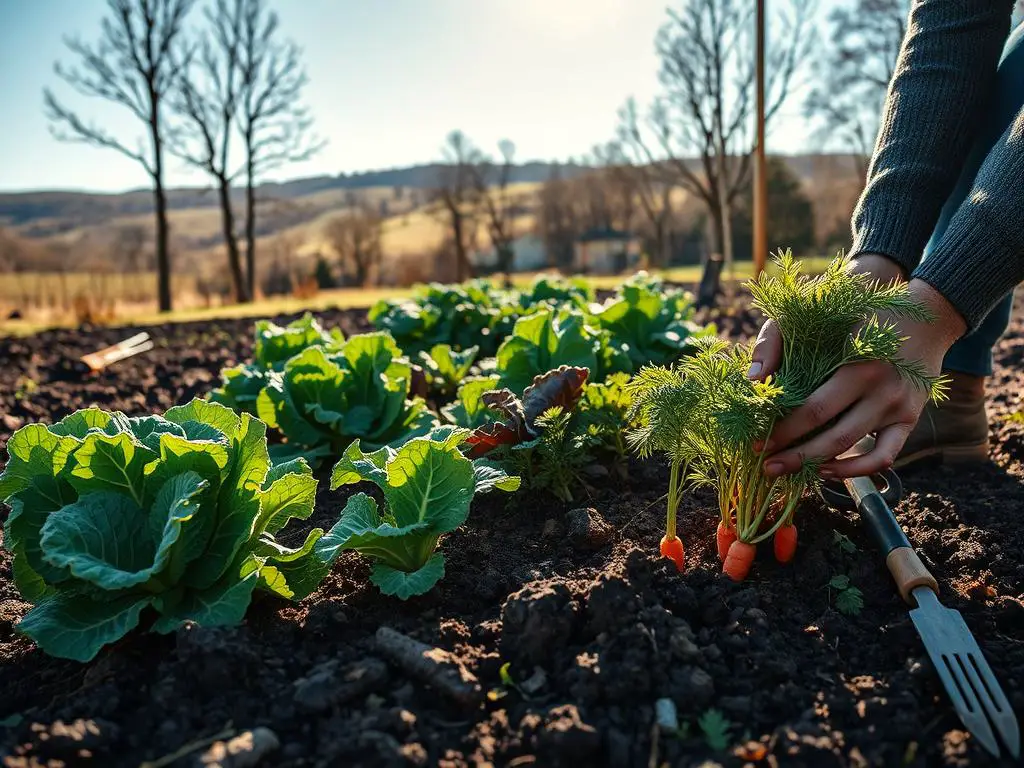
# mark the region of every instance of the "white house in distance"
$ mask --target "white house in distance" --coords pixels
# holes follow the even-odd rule
[[[608,228],[589,230],[578,237],[574,245],[574,271],[586,274],[617,274],[636,267],[640,259],[642,248],[642,239],[632,233]]]
[[[513,253],[512,272],[531,272],[543,270],[550,266],[546,249],[543,240],[534,234],[525,234],[512,241],[511,246]],[[471,257],[474,264],[484,269],[494,270],[498,269],[498,258],[496,249],[492,248],[488,250],[475,252]]]

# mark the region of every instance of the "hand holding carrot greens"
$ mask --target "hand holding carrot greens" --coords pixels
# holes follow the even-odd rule
[[[777,423],[764,447],[770,455],[765,462],[765,474],[777,476],[795,472],[807,461],[819,463],[822,477],[847,477],[870,474],[892,465],[929,397],[939,394],[934,388],[922,388],[921,383],[899,369],[908,365],[932,377],[939,376],[943,355],[964,330],[964,321],[940,294],[923,281],[912,280],[903,291],[928,312],[890,316],[900,341],[895,352],[898,366],[884,360],[862,361],[842,366],[791,413]],[[764,324],[755,345],[750,376],[760,380],[778,371],[785,348],[806,344],[796,329],[780,330],[781,326],[771,319]],[[853,272],[894,285],[904,277],[899,266],[883,256],[865,256],[850,263]],[[874,449],[862,456],[836,459],[868,433],[878,433]]]
[[[782,341],[772,362],[776,372],[761,379],[749,377],[756,347],[730,347],[725,341],[703,341],[697,352],[672,368],[646,367],[635,376],[629,386],[634,402],[631,415],[638,426],[628,434],[630,443],[642,457],[659,451],[667,455],[671,467],[666,531],[661,550],[681,567],[681,547],[675,549],[676,519],[684,486],[688,483],[712,485],[717,491],[721,519],[716,537],[726,573],[736,580],[745,578],[752,563],[756,544],[774,535],[776,556],[784,562],[791,558],[797,542],[792,518],[804,490],[819,483],[820,459],[796,451],[783,471],[771,471],[771,441],[792,414],[799,417],[811,407],[823,426],[843,409],[830,413],[825,409],[839,396],[833,391],[822,405],[815,399],[823,385],[853,363],[896,378],[907,393],[913,391],[922,399],[941,396],[942,382],[929,356],[900,357],[905,345],[901,323],[927,324],[932,316],[926,304],[905,284],[894,281],[883,284],[853,271],[849,258],[836,258],[820,277],[805,276],[788,251],[776,259],[779,275],[764,274],[749,285],[756,306],[770,318]],[[843,449],[850,447],[860,435],[855,435]],[[893,319],[880,320],[879,312]]]

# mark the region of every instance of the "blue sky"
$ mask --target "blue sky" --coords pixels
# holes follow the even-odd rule
[[[437,158],[446,133],[459,127],[478,145],[492,152],[502,137],[515,141],[518,159],[563,159],[580,155],[613,135],[618,107],[631,95],[646,104],[657,91],[654,35],[665,18],[666,0],[277,0],[272,2],[282,19],[282,32],[303,46],[310,82],[306,92],[319,132],[330,143],[314,160],[277,171],[276,178],[356,171],[426,162]],[[52,73],[53,62],[64,57],[63,36],[78,34],[86,40],[96,40],[105,5],[103,0],[0,0],[0,190],[73,189],[116,191],[148,185],[144,170],[111,151],[58,142],[50,136],[42,109],[42,89],[47,86],[118,135],[131,139],[140,132],[133,118],[113,107],[77,98]],[[795,100],[771,134],[769,150],[783,152],[805,151],[807,138]],[[172,157],[167,178],[171,185],[206,183]]]

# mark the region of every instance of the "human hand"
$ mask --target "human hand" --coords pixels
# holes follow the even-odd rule
[[[822,460],[821,474],[826,477],[847,477],[867,475],[891,466],[924,407],[928,394],[905,379],[888,362],[866,362],[843,366],[802,405],[775,426],[767,444],[766,475],[777,476],[796,472],[806,459]],[[932,311],[936,322],[924,323],[903,319],[896,323],[906,340],[901,350],[903,359],[920,362],[929,375],[938,375],[947,349],[966,329],[964,321],[948,301],[926,283],[913,279],[909,286],[910,293]],[[782,341],[777,328],[770,321],[761,329],[755,349],[750,378],[763,378],[776,370],[781,360]],[[855,264],[855,268],[885,280],[902,278],[898,265],[882,257],[870,257]],[[862,456],[836,459],[870,432],[877,432],[875,448]],[[802,442],[805,435],[838,417],[838,421],[820,434]]]

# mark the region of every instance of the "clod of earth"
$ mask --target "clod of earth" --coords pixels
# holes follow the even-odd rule
[[[455,702],[466,707],[477,706],[483,699],[483,689],[476,677],[464,667],[457,657],[442,649],[430,646],[400,633],[386,626],[378,628],[375,638],[376,648],[381,654],[408,674],[435,689]]]

